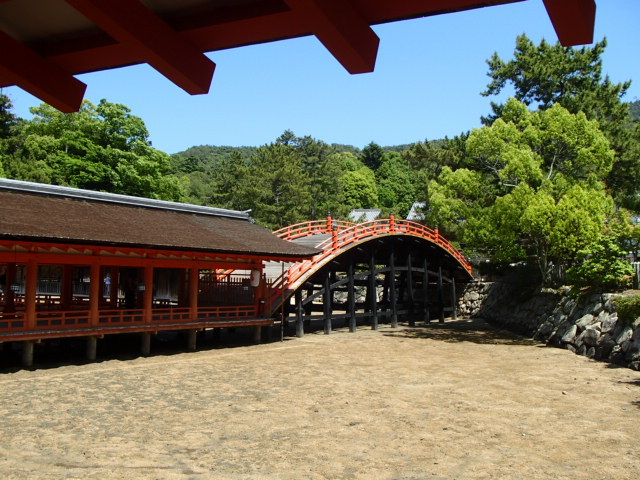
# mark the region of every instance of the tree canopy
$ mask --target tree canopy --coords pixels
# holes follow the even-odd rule
[[[178,181],[167,175],[169,171],[169,155],[151,147],[148,138],[148,132],[142,119],[131,114],[127,107],[102,100],[97,106],[86,100],[78,113],[64,114],[46,104],[30,109],[34,119],[22,122],[22,128],[6,141],[2,159],[6,174],[12,178],[132,195],[173,200],[180,200],[182,196]]]
[[[508,85],[514,88],[514,97],[526,105],[544,110],[560,105],[573,114],[582,113],[590,120],[597,120],[602,131],[607,137],[614,151],[616,168],[611,169],[606,181],[619,205],[636,210],[640,209],[640,184],[636,179],[640,177],[640,128],[631,115],[630,104],[622,101],[631,84],[631,80],[615,84],[603,71],[602,56],[607,46],[606,38],[590,47],[586,46],[580,48],[564,47],[558,43],[553,45],[543,40],[537,46],[525,35],[519,35],[516,40],[513,59],[505,61],[496,52],[487,62],[489,69],[488,75],[491,80],[482,95],[486,96],[497,95]],[[486,126],[502,116],[505,105],[492,103],[493,113],[482,120]]]

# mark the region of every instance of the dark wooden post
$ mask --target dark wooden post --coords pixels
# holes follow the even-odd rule
[[[195,329],[191,329],[187,330],[187,350],[190,351],[195,351],[197,348],[197,330]]]
[[[443,289],[442,268],[440,264],[438,267],[438,289],[439,293],[440,313],[440,323],[444,323],[445,318],[444,309],[444,294]]]
[[[397,304],[397,297],[396,281],[395,258],[395,249],[392,241],[391,247],[391,251],[389,260],[389,264],[390,272],[389,271],[390,278],[389,287],[392,316],[391,321],[391,326],[396,329],[398,325]]]
[[[372,253],[370,258],[369,273],[369,289],[370,295],[369,295],[371,314],[371,327],[374,331],[378,329],[378,316],[377,293],[376,268],[375,258],[375,254]]]
[[[302,293],[301,289],[295,290],[295,298],[296,320],[296,337],[300,338],[304,337],[303,306],[302,305]]]
[[[332,331],[332,321],[331,317],[332,313],[332,293],[330,287],[330,274],[328,270],[324,275],[324,293],[323,297],[324,309],[324,333],[329,335]]]
[[[353,259],[351,259],[347,267],[348,283],[348,301],[349,323],[349,331],[353,333],[356,331],[356,320],[355,295],[354,274],[354,270]]]
[[[411,252],[409,249],[407,256],[407,282],[408,292],[409,314],[409,325],[413,327],[415,326],[414,307],[414,285],[413,281],[412,258]]]
[[[425,256],[423,263],[423,284],[424,306],[424,319],[425,323],[430,324],[430,307],[429,276],[428,267],[429,265],[428,260]]]
[[[451,293],[452,313],[452,317],[454,320],[457,319],[457,300],[456,289],[455,276],[454,278],[453,273],[452,271],[451,278]]]

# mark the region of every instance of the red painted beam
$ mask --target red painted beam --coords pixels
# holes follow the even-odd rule
[[[215,68],[215,64],[205,56],[199,48],[192,44],[168,25],[153,12],[137,0],[65,0],[72,6],[133,53],[190,94],[201,94],[208,93]]]
[[[348,71],[353,74],[370,72],[374,70],[379,43],[379,39],[362,14],[347,0],[284,0],[300,18],[301,25],[305,25],[325,46]]]
[[[86,85],[74,77],[54,62],[42,57],[20,42],[7,35],[4,31],[0,30],[0,77],[8,78],[19,87],[53,106],[64,113],[79,111],[86,88]]]
[[[544,3],[557,35],[562,45],[569,46],[588,44],[593,42],[596,7],[594,0],[544,0]]]
[[[394,0],[353,0],[354,3],[358,4],[361,10],[365,12],[370,24],[377,24],[406,19],[422,17],[498,5],[521,2],[526,0]]]

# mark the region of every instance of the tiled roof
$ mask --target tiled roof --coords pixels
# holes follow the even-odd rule
[[[39,192],[34,188],[15,189],[16,182],[1,180],[0,185],[0,239],[14,239],[56,243],[121,246],[169,250],[183,250],[263,256],[267,258],[280,257],[308,257],[316,254],[316,250],[279,239],[266,229],[253,223],[245,212],[240,212],[150,200],[153,206],[145,206],[145,199],[100,193],[101,199],[89,198],[97,192],[61,188],[58,193],[46,192],[48,186],[42,186],[45,192]],[[23,183],[27,187],[40,185]],[[87,192],[87,197],[83,197],[82,192]]]

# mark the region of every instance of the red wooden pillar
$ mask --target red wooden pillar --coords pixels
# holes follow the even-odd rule
[[[101,289],[102,283],[100,266],[97,262],[91,265],[90,278],[90,325],[94,326],[98,325],[99,315],[99,307],[102,295],[101,294]]]
[[[28,260],[26,267],[25,305],[25,325],[28,330],[34,330],[36,325],[36,299],[38,276],[38,266],[36,260]]]
[[[193,321],[197,320],[198,312],[198,302],[199,280],[199,269],[195,266],[190,267],[189,290],[189,299],[190,315]]]
[[[144,286],[143,299],[144,319],[145,323],[152,323],[152,314],[153,292],[153,266],[148,265],[144,267],[144,278],[143,282]]]
[[[14,263],[7,264],[6,279],[6,284],[7,285],[3,286],[5,293],[5,312],[15,312],[15,293],[13,285],[15,284],[16,276],[16,264]]]
[[[64,265],[62,268],[61,290],[60,307],[61,310],[70,310],[72,302],[73,292],[73,281],[74,265]]]

